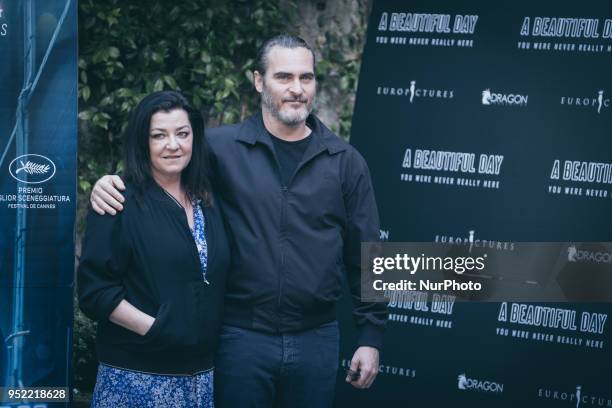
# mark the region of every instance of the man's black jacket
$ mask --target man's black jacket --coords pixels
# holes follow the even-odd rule
[[[312,132],[312,140],[288,185],[283,185],[271,138],[264,126],[262,116],[260,112],[241,123],[207,130],[211,152],[212,180],[222,201],[232,248],[232,259],[228,277],[224,320],[226,324],[273,333],[289,332],[313,328],[336,318],[335,305],[342,292],[342,282],[347,276],[354,301],[354,315],[358,330],[358,344],[380,348],[387,312],[386,305],[360,302],[360,243],[379,240],[379,220],[369,172],[365,161],[354,148],[337,137],[312,114],[306,122]]]

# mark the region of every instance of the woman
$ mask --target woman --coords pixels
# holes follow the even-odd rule
[[[93,407],[212,407],[213,358],[220,324],[226,271],[229,264],[229,248],[218,204],[213,198],[206,170],[206,147],[202,117],[179,92],[165,91],[152,94],[144,98],[132,113],[125,134],[125,178],[128,183],[124,211],[115,216],[101,216],[90,210],[78,272],[78,284],[80,307],[86,315],[98,321],[97,348],[100,365],[92,403]]]

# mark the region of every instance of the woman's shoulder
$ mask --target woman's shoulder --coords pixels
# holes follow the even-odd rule
[[[148,182],[144,182],[141,186],[129,181],[124,182],[126,189],[120,192],[123,195],[124,199],[123,205],[125,210],[140,212],[147,208],[149,202],[154,198],[159,196],[159,192],[155,190],[155,186]]]
[[[90,205],[87,221],[88,230],[107,231],[111,231],[115,234],[119,231],[123,231],[128,225],[132,225],[134,221],[140,219],[142,215],[143,209],[147,207],[148,200],[145,194],[141,194],[141,189],[129,182],[124,182],[125,189],[118,192],[123,196],[122,209],[113,214],[107,213],[103,215],[98,214]]]
[[[121,190],[120,192],[124,197],[126,200],[133,197],[137,188],[134,184],[135,183],[128,181],[124,181],[125,188],[122,192]]]

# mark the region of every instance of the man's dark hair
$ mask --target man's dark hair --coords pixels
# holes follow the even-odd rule
[[[276,46],[293,49],[296,48],[304,48],[310,51],[313,57],[313,71],[316,69],[315,54],[313,50],[306,41],[299,37],[286,34],[280,34],[265,41],[258,51],[255,62],[255,70],[259,72],[263,77],[268,67],[268,60],[267,62],[268,55],[271,49]]]
[[[137,190],[141,190],[146,184],[154,181],[151,169],[151,163],[149,147],[151,117],[158,112],[169,112],[176,109],[181,109],[187,112],[192,129],[193,139],[191,160],[181,175],[181,181],[190,196],[204,200],[205,204],[210,205],[210,182],[208,176],[208,153],[205,139],[203,118],[200,112],[189,104],[186,98],[180,93],[173,91],[159,91],[144,97],[131,113],[124,135],[125,178],[133,184]]]

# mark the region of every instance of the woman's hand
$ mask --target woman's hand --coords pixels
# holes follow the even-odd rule
[[[134,332],[142,336],[146,335],[155,321],[155,318],[143,312],[125,300],[122,300],[116,308],[114,309],[109,318],[110,321],[116,324]]]

